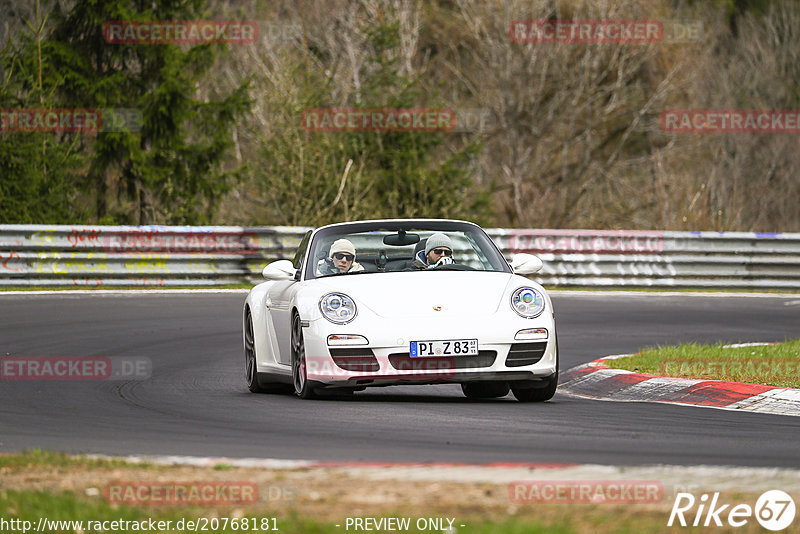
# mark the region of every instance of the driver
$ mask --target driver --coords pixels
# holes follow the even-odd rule
[[[323,259],[318,263],[317,270],[317,275],[341,274],[351,272],[363,271],[364,267],[355,261],[356,251],[352,242],[346,239],[340,239],[335,241],[330,248],[328,258]]]
[[[451,240],[447,235],[438,232],[431,235],[427,240],[425,246],[424,254],[420,253],[414,260],[414,266],[419,269],[434,268],[443,265],[455,263],[453,259],[453,249]]]

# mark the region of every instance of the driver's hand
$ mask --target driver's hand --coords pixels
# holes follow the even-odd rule
[[[432,266],[428,267],[431,268],[435,268],[444,265],[454,264],[455,263],[452,257],[444,256],[438,260],[437,263]]]

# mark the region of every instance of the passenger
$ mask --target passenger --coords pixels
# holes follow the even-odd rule
[[[431,235],[426,241],[424,253],[420,251],[414,261],[414,267],[421,269],[431,268],[454,263],[451,239],[446,235],[438,232]]]
[[[354,245],[348,239],[339,239],[334,242],[330,248],[328,257],[319,261],[317,268],[317,275],[341,274],[345,273],[363,271],[364,267],[355,261],[356,251]]]

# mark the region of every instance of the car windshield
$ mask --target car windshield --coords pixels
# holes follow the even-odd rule
[[[476,225],[449,221],[382,222],[357,223],[327,227],[317,232],[309,249],[306,267],[306,279],[345,274],[361,274],[395,272],[448,271],[459,270],[499,272],[511,272],[508,263],[485,232]],[[426,246],[431,238],[431,252],[426,255]]]

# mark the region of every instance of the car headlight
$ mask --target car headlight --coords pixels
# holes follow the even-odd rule
[[[330,293],[325,295],[320,299],[319,306],[324,317],[330,321],[337,324],[344,324],[348,323],[354,319],[357,311],[355,303],[351,297],[341,293]]]
[[[511,306],[517,314],[525,318],[534,318],[538,316],[544,311],[545,305],[545,300],[543,295],[535,289],[528,287],[523,287],[514,291],[511,297]]]

